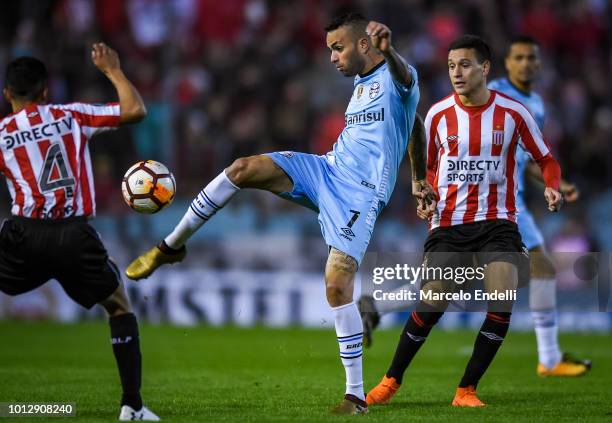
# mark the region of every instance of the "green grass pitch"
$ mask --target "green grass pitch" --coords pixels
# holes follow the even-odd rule
[[[475,335],[472,331],[445,332],[435,329],[408,371],[401,390],[390,405],[372,408],[367,416],[331,416],[327,410],[342,398],[344,373],[340,363],[333,330],[198,327],[188,328],[142,325],[141,340],[144,360],[143,397],[148,406],[167,422],[250,422],[273,421],[330,422],[356,419],[366,422],[427,421],[594,421],[612,421],[612,337],[603,335],[561,335],[564,349],[592,359],[594,363],[593,371],[584,377],[571,380],[541,379],[535,375],[536,353],[533,333],[511,333],[479,387],[480,398],[489,406],[484,409],[454,409],[449,405],[468,358]],[[120,390],[109,338],[108,326],[102,323],[67,325],[44,323],[0,322],[0,402],[75,402],[77,418],[53,418],[54,422],[91,422],[114,421],[118,416]],[[366,351],[364,363],[366,389],[376,385],[389,364],[400,328],[377,332],[373,347]],[[6,421],[47,421],[39,418],[0,418],[0,423]]]

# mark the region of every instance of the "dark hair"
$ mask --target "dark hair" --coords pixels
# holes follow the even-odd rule
[[[454,40],[449,46],[448,51],[466,48],[467,49],[475,49],[477,59],[479,63],[483,63],[485,61],[491,61],[491,52],[489,47],[487,43],[481,38],[476,35],[466,34]]]
[[[47,86],[48,74],[44,63],[37,59],[32,57],[19,57],[8,64],[5,77],[5,86],[10,91],[13,96],[25,101],[34,101],[38,99]]]
[[[356,12],[349,12],[337,16],[331,20],[331,21],[324,29],[327,33],[335,30],[345,25],[353,27],[355,29],[359,29],[365,33],[365,30],[369,21],[361,14]]]
[[[532,37],[528,35],[520,34],[516,35],[514,35],[510,40],[507,47],[506,53],[506,57],[508,57],[509,56],[512,45],[517,44],[530,44],[536,46],[540,46],[540,45],[539,41]]]

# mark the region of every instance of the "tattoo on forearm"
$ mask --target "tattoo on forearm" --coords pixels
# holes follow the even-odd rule
[[[409,149],[408,149],[412,172],[412,178],[415,180],[423,180],[426,176],[426,167],[425,148],[426,142],[424,125],[422,119],[419,114],[415,114],[415,120],[409,142]]]

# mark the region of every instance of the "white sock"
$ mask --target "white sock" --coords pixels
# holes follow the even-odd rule
[[[189,208],[179,223],[169,235],[164,240],[169,247],[175,249],[181,248],[192,235],[208,220],[219,210],[226,205],[236,192],[240,189],[230,181],[224,170],[206,186],[192,202]]]
[[[335,318],[335,326],[339,344],[341,361],[345,369],[346,377],[346,394],[351,394],[365,401],[363,384],[362,363],[362,351],[363,329],[362,323],[358,309],[355,303],[351,303],[336,307],[332,307]]]
[[[532,311],[532,317],[534,322],[537,344],[539,362],[547,368],[551,369],[561,361],[562,355],[558,341],[558,329],[555,310],[548,310],[546,311]]]
[[[559,345],[558,338],[558,329],[556,315],[556,280],[553,278],[532,278],[530,284],[529,301],[536,334],[539,362],[548,368],[552,368],[561,361],[562,355]]]

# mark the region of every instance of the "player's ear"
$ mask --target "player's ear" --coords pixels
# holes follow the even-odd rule
[[[482,68],[483,66],[483,76],[485,77],[489,74],[491,62],[489,60],[485,60],[483,63]]]
[[[362,54],[366,54],[368,52],[370,48],[370,44],[369,37],[365,36],[367,37],[363,37],[358,40],[358,47],[360,51]]]

